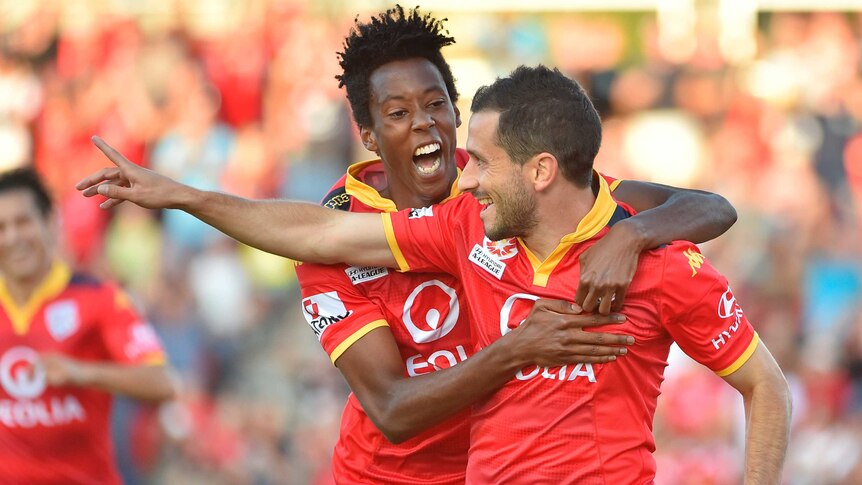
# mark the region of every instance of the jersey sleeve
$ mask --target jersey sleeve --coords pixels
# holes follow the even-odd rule
[[[302,293],[302,312],[333,364],[352,345],[371,331],[379,327],[389,326],[380,308],[359,291],[353,283],[357,281],[365,281],[386,275],[389,269],[381,267],[351,267],[344,265],[320,265],[309,263],[298,263],[296,270]]]
[[[115,362],[129,364],[164,365],[167,360],[161,343],[152,325],[142,318],[136,310],[131,300],[123,290],[113,285],[106,285],[103,290],[104,303],[102,307],[101,330],[102,338],[111,357]]]
[[[730,288],[727,279],[712,267],[693,243],[678,241],[666,247],[665,263],[662,281],[662,320],[667,330],[685,353],[720,376],[727,376],[739,369],[752,355],[759,341],[757,334],[748,320]]]
[[[399,271],[430,272],[445,272],[457,276],[457,269],[454,233],[458,228],[456,216],[460,207],[464,205],[467,196],[460,196],[446,203],[418,209],[410,209],[392,213],[382,213],[386,237],[393,255],[397,261]]]

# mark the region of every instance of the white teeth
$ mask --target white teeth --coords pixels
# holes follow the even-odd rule
[[[419,165],[415,165],[418,172],[422,174],[431,174],[435,172],[440,166],[442,161],[438,157],[431,165],[426,168]]]
[[[440,143],[433,143],[428,145],[417,148],[414,153],[414,156],[418,156],[425,155],[432,153],[440,149]]]

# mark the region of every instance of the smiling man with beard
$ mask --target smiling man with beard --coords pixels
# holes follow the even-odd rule
[[[578,330],[583,325],[615,321],[594,315],[575,315],[563,302],[539,301],[521,326],[474,355],[468,326],[477,324],[469,315],[470,301],[457,277],[449,274],[404,274],[360,261],[355,265],[320,266],[305,262],[297,268],[303,287],[303,310],[323,346],[354,391],[345,410],[333,465],[337,480],[344,483],[464,483],[469,437],[468,407],[506,383],[529,365],[547,367],[564,362],[603,363],[621,352],[613,345],[627,342],[627,337]],[[417,221],[433,215],[432,204],[456,198],[456,178],[470,156],[456,147],[455,131],[460,122],[453,76],[439,49],[452,42],[436,19],[398,7],[356,27],[346,41],[341,57],[344,84],[364,145],[381,159],[355,164],[324,200],[323,206],[348,212],[391,213],[404,208]],[[277,254],[291,245],[283,236],[305,234],[285,227],[294,216],[305,222],[305,206],[279,201],[251,201],[222,194],[196,192],[129,163],[100,140],[96,144],[121,168],[105,170],[79,183],[86,196],[101,192],[117,199],[105,203],[107,207],[124,198],[145,206],[182,208],[243,241]],[[645,212],[620,223],[582,257],[586,275],[596,274],[629,282],[641,250],[682,236],[702,241],[721,233],[733,222],[733,212],[723,199],[706,194],[626,181],[611,181],[618,195]],[[606,313],[612,301],[621,306],[625,285],[607,285],[605,280],[579,296],[592,311],[603,294]],[[332,232],[336,225],[319,227],[308,247],[328,248],[327,240],[338,239],[350,253],[364,253],[365,248]],[[491,238],[479,242],[494,267],[516,256],[517,243],[499,244]],[[387,245],[367,253],[367,262],[379,254],[392,258]],[[561,220],[577,221],[574,207],[557,215]],[[244,221],[214,214],[210,211],[230,213]],[[557,298],[570,301],[575,294],[573,283],[571,293]],[[99,190],[94,186],[107,179],[111,184]],[[612,270],[595,265],[616,262]],[[367,230],[380,225],[377,215]],[[313,250],[307,255],[314,261],[319,255]],[[495,315],[481,314],[481,318],[500,319]],[[665,201],[664,208],[648,210]],[[592,286],[582,281],[579,290]]]

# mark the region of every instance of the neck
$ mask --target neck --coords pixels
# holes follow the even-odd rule
[[[25,277],[9,278],[5,278],[4,282],[7,290],[15,303],[20,306],[25,305],[30,299],[35,291],[48,275],[52,267],[53,262],[49,260],[42,268],[32,274]]]
[[[561,181],[537,196],[537,222],[530,234],[521,238],[525,244],[540,260],[545,260],[559,244],[562,238],[576,231],[581,220],[590,212],[596,201],[596,194],[591,186],[580,188],[567,181]]]
[[[427,207],[441,202],[449,196],[451,192],[451,187],[457,178],[457,168],[452,166],[445,192],[429,196],[423,194],[413,188],[399,183],[391,178],[387,172],[388,186],[378,191],[380,195],[394,202],[398,210]]]
[[[440,202],[444,197],[433,198],[429,197],[425,197],[415,192],[405,189],[402,187],[391,185],[380,191],[381,196],[391,200],[395,203],[397,209],[401,210],[409,208],[420,208],[429,206]]]

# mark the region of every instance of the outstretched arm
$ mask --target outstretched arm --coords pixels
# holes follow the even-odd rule
[[[744,483],[749,485],[758,484],[779,484],[781,480],[781,471],[788,443],[791,412],[791,402],[789,388],[778,365],[761,341],[752,356],[740,369],[724,378],[731,385],[741,393],[744,400],[746,419],[746,442]]]
[[[580,282],[574,300],[587,311],[598,311],[603,314],[620,310],[623,305],[626,291],[634,275],[640,253],[675,240],[687,240],[698,243],[710,240],[726,232],[736,221],[736,211],[728,201],[719,195],[703,191],[683,189],[657,184],[626,180],[620,182],[613,194],[615,198],[631,206],[638,214],[615,224],[607,235],[580,255]]]
[[[217,192],[198,190],[134,164],[98,137],[94,137],[93,142],[115,166],[98,171],[75,185],[86,196],[103,195],[109,199],[100,205],[109,208],[125,201],[150,209],[177,209],[185,211],[242,243],[271,253],[298,260],[322,263],[344,262],[357,265],[397,266],[387,243],[382,221],[378,214],[347,213],[323,208],[313,204],[280,200],[252,200]]]
[[[126,365],[110,362],[84,362],[59,353],[47,353],[40,356],[40,364],[44,370],[48,384],[54,386],[93,387],[110,393],[123,395],[137,399],[155,401],[163,401],[175,397],[178,385],[177,380],[165,365],[130,364]]]
[[[554,300],[538,300],[524,323],[481,351],[452,367],[411,377],[403,377],[404,362],[388,327],[381,327],[371,331],[347,349],[336,361],[336,365],[345,377],[370,419],[391,442],[399,443],[442,421],[495,391],[514,377],[519,370],[528,365],[556,366],[574,362],[606,363],[627,351],[620,345],[631,345],[635,340],[629,336],[584,331],[583,327],[621,323],[625,318],[620,315],[579,315],[580,309],[566,302]]]

